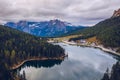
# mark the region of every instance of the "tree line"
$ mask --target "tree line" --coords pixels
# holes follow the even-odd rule
[[[0,68],[5,68],[5,70],[7,70],[9,72],[10,67],[14,65],[14,64],[18,64],[18,62],[20,62],[29,58],[37,57],[42,58],[42,57],[49,58],[58,58],[65,55],[64,51],[63,47],[62,49],[59,45],[53,45],[46,42],[46,39],[34,36],[31,35],[23,32],[18,31],[14,29],[9,28],[4,26],[0,26],[0,55],[2,58],[0,59],[5,60],[3,61],[5,62],[0,64],[4,64],[3,67],[0,66]],[[4,80],[10,80],[8,79],[1,79]],[[7,72],[5,71],[3,70],[3,72]],[[7,76],[6,73],[5,75]],[[0,74],[1,76],[1,72]]]
[[[116,51],[120,52],[120,16],[118,16],[118,17],[106,19],[106,20],[100,22],[94,26],[92,27],[77,31],[72,34],[81,34],[82,36],[74,38],[69,39],[71,40],[75,40],[86,39],[91,37],[96,36],[96,37],[101,43],[102,44],[106,47],[118,48],[118,50]]]
[[[108,68],[104,74],[103,78],[100,80],[120,80],[120,62],[117,62],[117,63],[113,65],[111,72],[110,72]]]

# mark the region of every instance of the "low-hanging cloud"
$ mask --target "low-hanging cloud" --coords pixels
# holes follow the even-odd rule
[[[87,0],[0,0],[0,22],[13,21],[26,20],[37,21],[41,21],[53,19],[57,19],[55,18],[65,21],[73,23],[71,24],[80,25],[93,25],[100,21],[105,19],[111,17],[113,13],[113,11],[119,8],[120,8],[120,0],[91,0],[93,1]]]

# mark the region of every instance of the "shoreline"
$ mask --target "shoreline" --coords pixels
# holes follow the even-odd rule
[[[96,46],[90,45],[78,44],[75,42],[61,41],[64,43],[71,45],[77,45],[83,47],[81,46],[86,47],[91,47],[101,49],[101,50],[109,53],[120,57],[120,53],[117,52],[110,49],[106,48],[101,45]]]
[[[38,57],[29,58],[20,62],[17,63],[19,64],[14,64],[11,68],[10,66],[10,70],[14,70],[17,69],[25,63],[29,61],[42,60],[40,61],[44,60],[42,61],[47,60],[64,60],[64,58],[68,56],[66,53],[65,55],[58,58],[48,58],[42,57],[44,58]],[[102,51],[107,52],[113,55],[119,56],[120,58],[120,53],[118,53],[110,49],[104,47],[100,45],[97,46],[89,45],[78,44],[75,42],[62,41],[62,43],[68,44],[71,45],[75,45],[79,46],[83,47],[81,46],[85,47],[89,47],[101,49]]]
[[[35,58],[35,57],[24,60],[20,62],[17,63],[19,64],[14,64],[11,68],[10,66],[10,70],[14,70],[19,68],[20,67],[25,63],[29,61],[42,60],[40,61],[49,60],[64,60],[64,58],[68,56],[66,53],[65,55],[58,58],[47,58],[43,57],[45,58],[39,58],[41,57]]]

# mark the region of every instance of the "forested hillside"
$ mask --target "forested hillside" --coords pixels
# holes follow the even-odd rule
[[[0,26],[0,54],[1,58],[0,58],[1,60],[0,65],[3,65],[1,66],[0,67],[0,79],[5,78],[5,76],[9,75],[10,74],[8,70],[14,65],[19,63],[19,62],[23,61],[27,59],[34,58],[57,58],[61,57],[65,55],[64,50],[64,49],[57,45],[53,45],[46,42],[46,40],[41,38],[30,35],[26,33],[21,32],[10,28],[8,28],[4,26]],[[5,73],[6,74],[1,74],[1,73]],[[3,79],[6,80],[10,80],[8,79]],[[4,71],[5,70],[7,71]]]
[[[101,22],[100,22],[94,26],[86,29],[82,30],[72,33],[73,34],[80,34],[83,36],[75,38],[71,39],[72,40],[86,39],[91,37],[96,36],[99,41],[101,41],[102,44],[107,47],[120,47],[120,16],[118,17],[110,18]]]
[[[120,80],[120,62],[116,62],[118,63],[114,64],[111,71],[108,70],[110,69],[107,69],[107,70],[104,74],[103,78],[100,80]]]

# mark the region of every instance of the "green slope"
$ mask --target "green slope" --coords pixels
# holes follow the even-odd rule
[[[13,76],[11,77],[9,70],[11,68],[15,65],[18,65],[20,61],[21,62],[24,61],[24,60],[34,58],[34,59],[37,58],[59,58],[65,55],[64,51],[63,47],[62,49],[59,45],[53,45],[46,42],[46,39],[42,39],[42,37],[40,40],[40,37],[36,37],[26,33],[18,31],[14,29],[13,29],[3,26],[0,25],[0,65],[3,65],[1,66],[0,67],[0,79],[4,79],[9,80],[11,78],[14,80],[12,77],[15,77],[15,76],[11,75]],[[7,76],[8,78],[4,77]],[[18,80],[16,78],[15,80]]]
[[[75,34],[82,34],[83,35],[82,38],[88,38],[91,37],[96,36],[98,40],[100,40],[103,45],[107,47],[120,47],[120,15],[119,17],[111,18],[105,20],[100,22],[94,26],[83,30],[79,30],[79,31],[72,33]],[[75,38],[72,40],[76,40],[81,39],[81,37],[79,37],[75,39]]]

